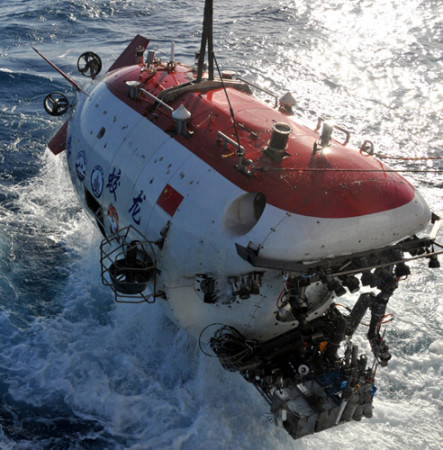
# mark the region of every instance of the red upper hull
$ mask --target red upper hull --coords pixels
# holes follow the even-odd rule
[[[190,92],[185,93],[168,103],[176,110],[182,103],[191,114],[189,130],[193,132],[191,136],[171,135],[221,174],[242,189],[251,192],[258,191],[266,194],[267,203],[292,213],[321,218],[337,218],[356,217],[389,210],[404,205],[414,198],[414,188],[399,174],[385,171],[390,169],[375,158],[332,140],[326,150],[313,153],[314,143],[320,138],[318,133],[303,126],[295,124],[288,116],[258,101],[251,95],[233,88],[226,88],[235,114],[241,144],[245,149],[245,158],[253,161],[256,171],[251,179],[233,168],[238,160],[231,145],[225,148],[223,143],[216,140],[219,131],[235,140],[235,134],[225,93],[222,88],[201,92],[197,88]],[[113,72],[106,81],[111,92],[142,115],[153,121],[165,131],[173,131],[171,113],[162,106],[152,109],[153,100],[147,96],[138,101],[129,99],[127,81],[142,81],[141,87],[157,96],[165,89],[194,80],[194,75],[190,69],[179,65],[172,73],[159,65],[154,73],[144,72],[140,80],[140,66],[136,65]],[[278,163],[263,153],[271,137],[273,124],[285,121],[291,128],[286,152],[290,155]]]

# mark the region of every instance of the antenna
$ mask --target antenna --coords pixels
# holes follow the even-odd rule
[[[31,47],[34,51],[58,72],[68,81],[79,91],[83,93],[88,95],[78,84],[51,61],[39,51],[35,48]]]
[[[203,30],[200,51],[198,62],[196,82],[199,83],[202,79],[203,70],[205,57],[206,43],[208,47],[208,72],[209,80],[213,80],[214,78],[213,50],[213,0],[205,0],[204,14],[203,25]]]

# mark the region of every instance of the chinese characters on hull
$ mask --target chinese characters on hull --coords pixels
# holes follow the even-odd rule
[[[141,209],[141,205],[146,198],[146,194],[145,196],[142,189],[137,197],[133,197],[133,203],[128,212],[132,214],[132,218],[134,222],[138,225],[140,225],[141,217],[140,218]]]
[[[120,185],[121,169],[116,169],[118,168],[114,167],[112,173],[109,174],[108,179],[107,187],[110,193],[114,195],[114,200],[117,201],[117,196],[116,192],[118,188]]]

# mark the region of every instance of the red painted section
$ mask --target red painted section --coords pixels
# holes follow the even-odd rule
[[[163,209],[171,216],[175,216],[174,215],[177,209],[182,201],[184,197],[178,191],[173,188],[168,184],[167,184],[160,195],[156,203]]]
[[[67,120],[53,137],[48,144],[48,147],[54,155],[57,155],[62,152],[66,149],[67,132],[68,122],[70,120]]]
[[[397,208],[411,201],[414,196],[414,189],[399,173],[383,172],[390,169],[375,158],[332,140],[326,151],[313,153],[314,143],[320,138],[318,133],[303,126],[295,124],[288,116],[261,103],[250,95],[231,88],[226,88],[235,114],[241,144],[245,149],[245,158],[253,161],[256,170],[253,177],[249,178],[233,168],[237,162],[233,147],[217,140],[218,130],[236,140],[225,92],[221,88],[206,92],[199,92],[198,87],[195,92],[185,93],[169,103],[175,109],[183,103],[192,115],[188,129],[193,133],[190,137],[174,136],[178,141],[233,183],[248,192],[260,191],[266,195],[268,203],[293,213],[322,218],[341,218],[361,216]],[[143,72],[140,79],[141,66],[133,66],[115,72],[106,81],[110,91],[128,105],[167,132],[174,132],[170,113],[163,106],[152,109],[153,101],[143,94],[141,100],[131,100],[128,96],[128,88],[125,83],[130,80],[141,80],[143,88],[158,96],[163,90],[194,79],[194,75],[189,68],[179,66],[171,73],[163,66],[159,66],[155,73]],[[271,137],[272,127],[275,122],[285,122],[292,128],[286,152],[290,155],[280,162],[274,161],[263,153]]]
[[[112,65],[108,70],[108,72],[124,67],[129,66],[135,64],[135,60],[136,50],[138,46],[142,46],[145,50],[149,44],[149,40],[144,37],[140,35],[136,35],[135,37],[127,47]]]

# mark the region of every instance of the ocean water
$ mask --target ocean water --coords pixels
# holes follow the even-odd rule
[[[225,372],[217,361],[201,354],[196,342],[166,319],[157,305],[116,305],[110,292],[101,285],[99,263],[100,234],[81,209],[69,181],[63,154],[55,158],[44,146],[64,120],[47,117],[41,105],[46,94],[57,89],[73,96],[72,88],[30,49],[34,45],[81,84],[86,83],[76,71],[77,57],[88,49],[99,54],[107,68],[137,32],[151,39],[151,46],[166,57],[174,40],[177,59],[190,64],[199,45],[203,2],[187,0],[142,1],[138,0],[2,0],[0,22],[0,449],[218,449],[440,449],[443,430],[442,360],[443,356],[443,271],[429,270],[425,261],[412,263],[413,275],[403,282],[387,308],[396,317],[385,333],[394,355],[387,369],[379,369],[374,418],[294,441],[281,430],[274,430],[266,420],[267,405],[239,375]],[[317,0],[237,0],[215,0],[214,39],[219,64],[280,94],[290,90],[297,100],[297,115],[303,120],[315,124],[317,116],[329,116],[352,132],[351,143],[358,147],[365,138],[374,142],[377,153],[394,157],[408,157],[416,160],[388,159],[393,168],[418,171],[405,174],[420,190],[436,213],[443,214],[443,172],[443,160],[425,157],[443,158],[443,3],[439,0],[338,0],[330,3]]]

